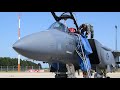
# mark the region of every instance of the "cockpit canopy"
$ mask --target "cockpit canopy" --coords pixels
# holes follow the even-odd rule
[[[59,30],[63,32],[69,32],[68,29],[63,23],[59,22],[56,22],[52,24],[49,28],[50,29],[55,29]]]

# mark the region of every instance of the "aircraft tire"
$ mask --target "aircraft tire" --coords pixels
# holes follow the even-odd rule
[[[95,73],[94,76],[94,78],[103,78],[103,76],[97,73]]]
[[[55,78],[67,78],[67,74],[57,74],[56,73]]]

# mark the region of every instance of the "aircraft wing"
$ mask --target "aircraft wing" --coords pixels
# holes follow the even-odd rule
[[[114,51],[112,52],[114,56],[120,56],[120,51]]]

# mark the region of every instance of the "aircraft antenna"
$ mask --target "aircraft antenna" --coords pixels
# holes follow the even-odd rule
[[[20,39],[20,12],[18,15],[18,39]],[[18,54],[18,72],[20,72],[20,54]]]

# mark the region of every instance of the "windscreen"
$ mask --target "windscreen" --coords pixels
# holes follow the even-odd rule
[[[68,32],[68,31],[67,27],[63,24],[59,22],[56,22],[52,24],[49,28],[50,29],[56,29],[64,32]]]

